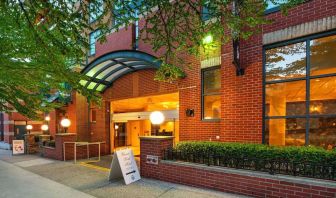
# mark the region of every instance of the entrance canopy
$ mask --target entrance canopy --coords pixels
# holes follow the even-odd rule
[[[146,69],[158,69],[162,62],[153,56],[143,52],[131,50],[126,50],[122,51],[117,51],[108,53],[101,56],[97,58],[86,66],[81,72],[86,75],[91,79],[87,80],[81,80],[81,84],[87,88],[102,92],[113,84],[114,81],[126,74],[136,71]]]

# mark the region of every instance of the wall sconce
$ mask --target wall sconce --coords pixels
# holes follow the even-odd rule
[[[194,117],[194,109],[186,109],[186,116],[189,117]]]
[[[47,124],[44,124],[41,126],[41,130],[44,132],[42,133],[46,133],[49,129],[49,126]]]
[[[33,126],[31,125],[27,125],[26,128],[28,130],[28,134],[30,134],[30,133],[33,128]]]
[[[65,118],[61,120],[61,125],[64,129],[64,133],[67,133],[67,130],[71,123],[69,119],[67,118]]]

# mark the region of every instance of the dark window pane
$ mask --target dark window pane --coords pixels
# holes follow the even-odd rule
[[[220,93],[221,84],[220,77],[220,69],[214,69],[210,70],[207,70],[203,72],[203,83],[204,89],[203,87],[203,92],[206,96],[206,94],[211,94]]]
[[[336,35],[332,35],[334,36],[325,37],[313,40],[310,42],[311,48],[311,53],[310,51],[311,59],[311,69],[310,74],[313,75],[319,75],[323,74],[336,73]]]
[[[270,145],[284,146],[284,145],[288,146],[293,145],[300,146],[305,144],[306,122],[304,118],[290,118],[286,119],[272,119],[266,120],[265,127],[265,141]]]
[[[285,46],[267,50],[266,53],[266,81],[275,80],[287,79],[294,78],[305,77],[306,73],[306,46],[305,42],[300,42],[302,43],[298,43]]]
[[[323,78],[315,79],[311,80],[310,91],[310,113],[313,114],[336,114],[336,91],[335,86],[336,88],[336,77],[326,77],[328,78]]]
[[[305,115],[306,107],[305,109],[306,87],[305,81],[296,81],[292,82],[281,83],[271,84],[266,84],[266,116],[286,116],[301,115]]]
[[[203,104],[204,102],[203,111],[203,118],[206,119],[219,119],[220,117],[220,110],[221,104],[220,99],[220,95],[213,95],[209,96],[204,96],[204,99]]]
[[[91,109],[91,122],[96,122],[96,110],[95,109]]]
[[[310,119],[310,120],[309,141],[311,145],[323,147],[327,149],[330,149],[335,148],[336,144],[336,117],[323,117],[321,118],[314,118]]]

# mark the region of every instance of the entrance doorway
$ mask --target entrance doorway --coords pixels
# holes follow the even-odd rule
[[[140,155],[140,143],[139,136],[174,136],[177,143],[179,136],[179,118],[178,120],[179,113],[178,109],[179,105],[179,97],[178,93],[168,94],[151,96],[119,100],[111,102],[111,112],[113,112],[111,118],[111,136],[115,139],[111,141],[111,150],[115,150],[119,147],[128,147],[132,149],[135,155]],[[149,118],[150,114],[155,111],[159,111],[164,114],[165,120],[161,125],[154,125],[153,126]]]
[[[24,136],[26,133],[26,125],[14,125],[14,135],[15,139],[20,140],[24,140]]]
[[[115,128],[114,143],[115,147],[122,147],[126,146],[126,140],[127,134],[126,123],[115,123]]]

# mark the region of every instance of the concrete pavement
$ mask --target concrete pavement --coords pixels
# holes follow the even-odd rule
[[[30,155],[12,156],[8,151],[0,150],[0,197],[52,197],[69,197],[73,198],[94,196],[92,197],[141,198],[187,198],[191,197],[196,198],[237,198],[242,196],[204,189],[197,188],[149,179],[143,178],[139,181],[126,186],[123,181],[118,181],[112,183],[108,181],[108,172],[106,168],[94,168],[94,166],[84,166],[79,163],[56,161],[48,159],[42,158],[36,155]]]
[[[41,198],[47,197],[51,198],[68,197],[78,197],[89,198],[94,196],[92,196],[64,185],[38,175],[18,167],[12,164],[0,160],[0,196],[5,198],[9,197],[14,198],[28,197]]]

